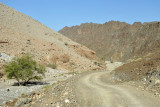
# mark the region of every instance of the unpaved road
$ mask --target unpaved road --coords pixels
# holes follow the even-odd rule
[[[35,98],[32,102],[28,104],[23,106],[24,107],[160,107],[160,97],[156,96],[152,95],[154,94],[146,91],[142,91],[142,89],[133,86],[129,86],[125,83],[115,83],[109,80],[110,74],[109,76],[109,72],[105,71],[105,72],[101,71],[97,72],[93,71],[94,72],[87,72],[76,75],[69,79],[58,83],[47,89],[47,91],[43,91],[39,92],[42,93],[41,97]],[[15,107],[11,105],[10,105],[9,107]],[[30,97],[28,98],[32,98],[34,97]]]
[[[75,83],[75,90],[76,98],[78,105],[78,107],[160,107],[160,98],[158,97],[152,96],[154,95],[145,91],[141,91],[141,90],[134,87],[123,85],[117,85],[109,82],[109,80],[107,80],[107,74],[110,74],[106,72],[93,72],[95,73],[90,73],[86,75],[80,77]]]

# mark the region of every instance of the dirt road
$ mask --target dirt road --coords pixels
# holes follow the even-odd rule
[[[90,73],[81,77],[76,81],[75,86],[76,99],[78,104],[78,107],[160,107],[160,100],[159,98],[154,96],[150,93],[143,91],[140,90],[134,87],[123,85],[116,85],[109,82],[109,80],[107,80],[107,73],[105,72],[93,72],[95,73]]]
[[[43,91],[39,92],[44,94],[42,96],[32,100],[32,104],[31,102],[23,107],[160,107],[160,97],[156,96],[152,95],[154,94],[143,90],[140,88],[129,85],[126,85],[129,83],[115,83],[110,81],[109,78],[110,77],[109,72],[104,71],[106,72],[101,71],[97,72],[93,71],[94,72],[87,72],[76,75],[69,79],[58,83],[58,84],[53,85],[53,87],[47,88],[47,91]],[[33,97],[28,97],[31,98],[35,98]],[[14,106],[10,106],[8,107],[12,107]]]

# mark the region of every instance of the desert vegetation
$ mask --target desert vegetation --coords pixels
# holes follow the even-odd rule
[[[44,75],[46,70],[44,66],[37,64],[38,63],[34,60],[33,60],[31,56],[27,54],[28,55],[24,55],[21,57],[15,58],[10,62],[5,65],[4,66],[4,70],[7,74],[7,76],[10,80],[11,79],[13,78],[17,80],[19,86],[20,85],[26,85],[29,81],[34,80],[40,80],[42,79]]]
[[[49,64],[49,67],[53,69],[56,69],[57,67],[57,65],[55,64]]]

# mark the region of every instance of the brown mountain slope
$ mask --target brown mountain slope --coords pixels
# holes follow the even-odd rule
[[[112,21],[102,24],[86,23],[79,26],[67,27],[65,27],[61,30],[58,32],[76,41],[96,51],[97,54],[101,57],[106,57],[104,58],[108,60],[119,61],[125,61],[131,58],[135,58],[140,57],[154,50],[159,49],[160,43],[160,22],[155,22],[145,23],[141,24],[140,22],[136,22],[132,25],[123,22],[115,21]]]
[[[50,64],[54,63],[54,64],[58,65],[59,68],[73,70],[86,70],[97,69],[101,68],[94,64],[94,62],[98,59],[96,56],[95,52],[71,40],[56,32],[37,21],[1,3],[0,4],[0,52],[12,56],[17,56],[21,55],[25,53],[30,53],[35,56],[35,59],[41,63],[47,64],[51,63]]]

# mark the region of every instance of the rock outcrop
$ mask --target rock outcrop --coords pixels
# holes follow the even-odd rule
[[[79,25],[81,26],[65,27],[61,30],[58,32],[60,33],[71,39],[88,47],[89,48],[94,50],[99,56],[100,57],[107,59],[105,60],[118,61],[126,61],[131,58],[133,59],[139,57],[143,56],[149,52],[159,49],[160,45],[160,22],[155,22],[145,23],[135,22],[135,23],[131,25],[123,22],[115,21],[111,21],[103,24],[87,23]]]

